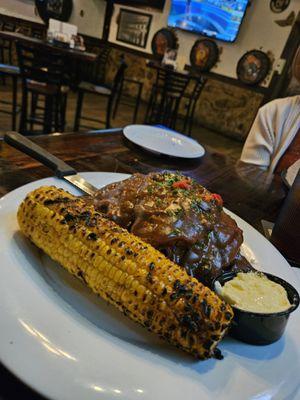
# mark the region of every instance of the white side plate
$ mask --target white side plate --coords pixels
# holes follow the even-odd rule
[[[123,130],[124,136],[133,143],[140,146],[149,151],[170,156],[190,159],[202,157],[205,153],[205,149],[195,140],[181,134],[165,128],[163,128],[145,125],[128,125]]]
[[[77,194],[76,189],[57,178],[47,178],[21,187],[0,199],[0,265],[1,269],[0,290],[0,359],[14,374],[48,398],[63,400],[101,399],[194,400],[220,399],[224,400],[253,399],[299,399],[300,343],[300,314],[298,309],[291,316],[284,337],[276,343],[268,346],[251,346],[226,337],[220,345],[225,360],[197,361],[177,350],[170,347],[125,317],[119,312],[91,293],[81,282],[74,278],[32,245],[19,233],[16,218],[17,207],[28,192],[42,185],[56,185]],[[244,250],[248,257],[265,270],[283,278],[299,289],[300,285],[292,270],[277,250],[262,236],[244,221],[232,214],[243,231],[245,240]],[[83,173],[84,177],[97,187],[126,178],[125,174],[101,173]]]

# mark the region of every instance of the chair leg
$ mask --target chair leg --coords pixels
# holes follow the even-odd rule
[[[11,41],[9,44],[9,64],[12,65],[13,63],[12,57],[13,51],[13,44]]]
[[[118,92],[116,97],[115,106],[113,112],[112,119],[115,119],[116,114],[118,109],[121,97],[123,93],[123,81],[122,81]]]
[[[191,105],[191,100],[189,100],[187,105],[186,108],[186,113],[184,119],[183,128],[183,132],[186,133],[187,133],[187,128],[189,124],[190,119]]]
[[[53,96],[46,96],[45,101],[44,118],[43,129],[43,133],[46,134],[50,133],[52,129],[53,109]]]
[[[0,62],[3,64],[5,64],[4,59],[4,55],[2,47],[0,50]],[[1,75],[2,85],[5,85],[5,77],[2,73]]]
[[[30,119],[30,130],[33,131],[33,127],[34,123],[33,120],[35,119],[36,115],[36,111],[38,103],[38,94],[31,92],[31,102]]]
[[[12,98],[12,130],[14,131],[16,130],[16,126],[17,108],[17,77],[13,77],[12,80],[13,85]]]
[[[4,49],[2,48],[0,48],[0,62],[4,64],[5,64]],[[6,81],[5,80],[5,76],[3,75],[1,75],[2,84],[5,85]]]
[[[60,113],[61,123],[61,131],[64,132],[65,130],[66,118],[67,100],[67,93],[66,93],[62,95],[61,102],[61,109]]]
[[[189,118],[188,131],[188,136],[191,136],[194,119],[194,115],[196,106],[196,101],[195,101],[192,107],[192,110]]]
[[[138,91],[135,105],[133,119],[133,123],[135,124],[137,119],[138,111],[140,103],[142,88],[142,84],[140,84],[138,88]]]
[[[174,110],[173,112],[174,106],[174,100],[172,97],[168,96],[166,96],[165,101],[163,106],[161,106],[159,116],[159,123],[160,123],[170,128],[173,128],[173,122]]]
[[[110,96],[108,99],[106,114],[106,118],[105,125],[106,129],[110,129],[111,125],[110,123],[113,103],[113,97],[115,96]]]
[[[20,121],[19,130],[21,134],[25,134],[26,132],[27,111],[27,102],[28,92],[24,86],[24,84],[23,83],[22,94],[22,101],[21,112]]]
[[[61,131],[60,130],[61,125],[60,122],[60,118],[61,102],[62,100],[60,95],[59,94],[55,96],[54,107],[54,126],[55,132]]]
[[[82,109],[82,104],[83,102],[84,92],[80,90],[79,89],[78,94],[77,103],[75,116],[74,127],[75,128],[73,128],[75,132],[79,130],[80,124],[81,113]]]
[[[150,96],[149,101],[147,105],[146,113],[144,119],[144,123],[149,123],[151,118],[150,115],[154,114],[153,113],[153,109],[152,111],[154,99],[154,93],[152,89]]]

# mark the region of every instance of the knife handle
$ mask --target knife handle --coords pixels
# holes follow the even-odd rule
[[[76,174],[76,171],[70,166],[63,161],[59,159],[30,140],[26,137],[16,132],[7,132],[4,136],[4,141],[13,147],[21,151],[35,159],[39,161],[46,166],[55,172],[55,175],[61,178],[65,176]]]

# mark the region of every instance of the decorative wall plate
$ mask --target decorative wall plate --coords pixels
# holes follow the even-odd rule
[[[242,56],[238,62],[236,72],[239,80],[244,83],[250,85],[255,85],[259,83],[264,80],[267,75],[269,71],[271,62],[267,54],[262,51],[258,50],[252,50],[247,52]]]
[[[219,54],[219,49],[216,43],[209,39],[200,39],[195,42],[191,50],[190,55],[190,62],[192,67],[202,72],[206,72],[210,70],[214,66],[218,60]]]
[[[280,13],[286,10],[290,3],[290,0],[271,0],[270,3],[270,9],[275,13]]]
[[[178,40],[176,35],[174,31],[170,29],[164,28],[156,32],[152,40],[151,46],[153,54],[162,58],[164,55],[166,50],[169,49],[177,49],[178,47]]]
[[[71,15],[73,7],[73,0],[35,0],[35,5],[39,15],[43,20],[46,24],[50,18],[53,18],[62,21],[67,22]]]

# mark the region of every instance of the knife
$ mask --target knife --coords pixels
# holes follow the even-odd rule
[[[39,161],[44,165],[54,171],[55,175],[59,178],[64,179],[80,190],[89,195],[94,195],[98,189],[88,182],[82,177],[70,166],[50,153],[33,142],[26,137],[16,132],[7,132],[4,136],[4,141],[8,144],[35,159]]]

